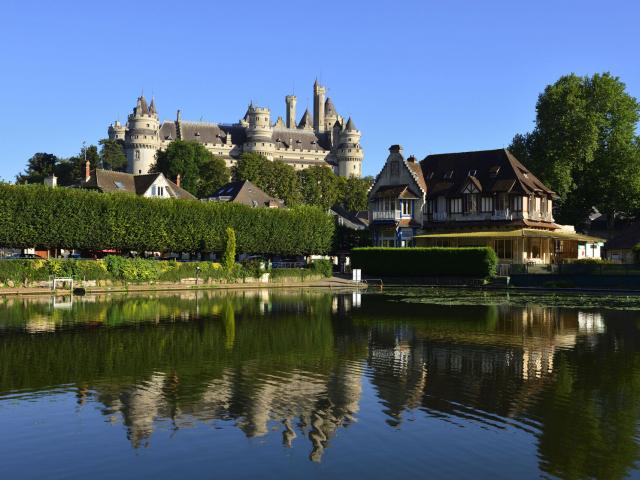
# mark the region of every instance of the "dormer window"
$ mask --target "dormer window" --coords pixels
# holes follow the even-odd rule
[[[430,180],[434,177],[434,172],[432,171],[433,172],[429,172],[428,176],[427,174],[427,179]]]
[[[474,178],[477,174],[477,170],[473,169],[475,170],[469,170],[468,172],[468,176],[474,176]]]
[[[444,175],[444,179],[448,179],[449,180],[453,178],[454,172],[453,170],[450,171],[445,173]]]
[[[489,175],[491,178],[495,178],[498,174],[500,170],[500,166],[492,166],[489,171]]]
[[[201,136],[199,131],[196,131],[194,135],[194,136],[199,137]]]

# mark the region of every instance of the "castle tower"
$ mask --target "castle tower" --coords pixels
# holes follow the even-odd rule
[[[108,136],[109,140],[120,140],[125,141],[126,127],[117,120],[109,126],[108,131]]]
[[[362,173],[362,162],[364,153],[360,145],[361,132],[357,130],[353,121],[350,117],[345,126],[340,133],[338,147],[336,154],[338,162],[338,175],[345,177],[353,176],[360,177]]]
[[[336,110],[331,99],[329,96],[326,100],[324,108],[324,131],[328,131],[330,132],[338,119],[338,115]]]
[[[285,97],[286,105],[286,127],[292,129],[296,128],[296,104],[297,100],[296,96],[292,95],[288,95]]]
[[[313,127],[316,132],[324,132],[325,104],[325,100],[326,88],[320,85],[317,80],[314,83],[314,98]]]
[[[127,157],[128,169],[129,173],[138,174],[147,174],[156,161],[156,153],[160,147],[159,132],[159,122],[154,99],[148,107],[144,96],[140,96],[137,101],[132,113],[128,117],[127,129],[125,136],[125,150]]]
[[[270,118],[270,108],[255,107],[251,103],[246,116],[248,122],[247,133],[247,141],[244,145],[244,151],[261,154],[272,161],[275,148],[272,137],[273,130]]]

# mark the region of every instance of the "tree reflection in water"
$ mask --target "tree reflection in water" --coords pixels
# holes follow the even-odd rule
[[[387,428],[401,428],[408,412],[461,425],[473,423],[492,429],[516,428],[537,437],[540,470],[566,478],[621,478],[629,474],[638,458],[637,425],[640,413],[640,339],[633,314],[624,311],[567,309],[558,307],[497,305],[436,305],[404,302],[402,297],[380,294],[355,295],[326,292],[256,290],[239,292],[188,292],[167,295],[86,297],[72,300],[6,299],[0,303],[0,400],[7,394],[43,395],[60,385],[74,385],[79,406],[96,401],[109,421],[123,424],[132,447],[150,446],[154,431],[163,423],[177,430],[203,423],[232,423],[248,437],[260,437],[278,429],[284,446],[291,448],[308,441],[309,459],[319,462],[337,432],[358,420],[365,382],[371,385],[386,417]]]

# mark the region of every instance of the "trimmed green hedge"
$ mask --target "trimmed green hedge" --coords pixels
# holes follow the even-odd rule
[[[452,248],[430,247],[402,248],[369,247],[367,248],[356,248],[352,250],[351,259],[354,268],[361,268],[365,275],[424,277],[435,276],[457,276],[487,278],[495,275],[497,260],[495,252],[490,247],[468,247]]]
[[[334,230],[334,219],[320,208],[307,206],[285,209],[254,208],[234,203],[155,199],[145,198],[123,193],[108,194],[69,188],[52,188],[39,185],[13,185],[1,184],[0,189],[0,246],[16,248],[40,247],[95,250],[113,249],[144,251],[204,252],[223,251],[225,242],[225,229],[230,226],[236,231],[237,251],[260,254],[299,255],[326,253],[330,249]]]
[[[146,259],[109,256],[101,260],[64,260],[60,259],[38,260],[6,260],[0,261],[0,283],[6,283],[10,281],[17,283],[49,280],[50,276],[54,275],[58,277],[73,277],[77,280],[107,280],[129,282],[133,283],[158,281],[163,282],[178,282],[184,278],[196,278],[196,268],[199,268],[198,277],[203,280],[211,279],[232,281],[241,278],[253,276],[252,272],[239,265],[231,272],[227,272],[219,263],[207,262],[190,262],[162,261]]]

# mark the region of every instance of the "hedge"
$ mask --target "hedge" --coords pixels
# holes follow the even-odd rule
[[[292,255],[321,254],[330,250],[334,228],[333,218],[319,207],[303,206],[287,209],[254,208],[234,203],[157,199],[146,198],[124,193],[106,193],[68,188],[52,188],[39,185],[13,185],[1,184],[0,189],[0,247],[27,248],[35,247],[92,250],[111,249],[147,251],[202,252],[220,251],[224,249],[225,229],[230,226],[236,231],[237,251],[246,253]]]
[[[495,275],[497,260],[495,252],[490,247],[468,247],[452,248],[430,247],[404,248],[370,247],[366,248],[356,248],[352,250],[351,258],[353,267],[362,269],[364,275],[399,276],[423,277],[436,276],[457,276],[487,278]]]

